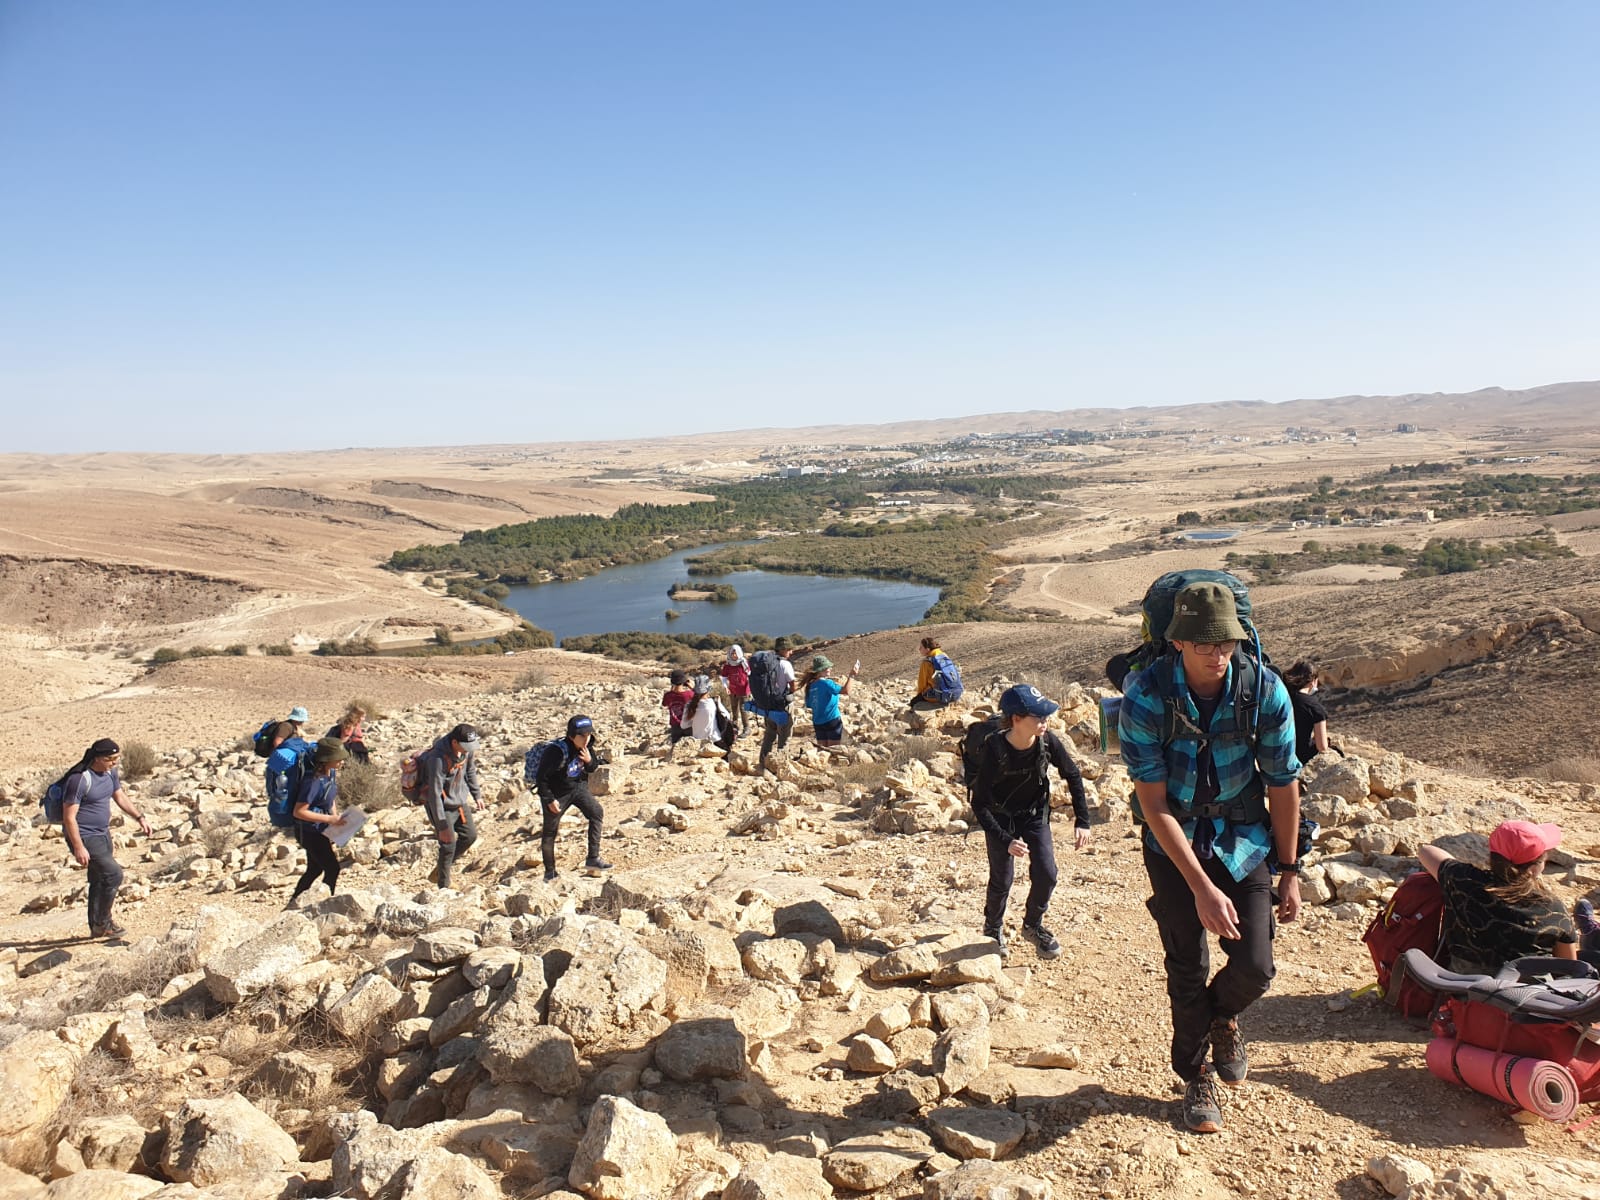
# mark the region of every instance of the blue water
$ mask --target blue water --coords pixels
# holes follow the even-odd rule
[[[774,636],[789,633],[829,638],[914,624],[937,601],[939,589],[923,585],[852,577],[783,574],[751,570],[716,576],[689,576],[685,560],[712,547],[699,547],[650,562],[613,567],[584,579],[514,587],[504,602],[535,625],[563,638],[627,630],[673,633],[734,633],[745,630]],[[740,597],[731,603],[670,600],[666,592],[671,585],[685,580],[710,586],[729,583]],[[683,614],[670,622],[664,615],[669,607]]]
[[[1201,531],[1189,531],[1183,534],[1184,539],[1194,541],[1224,541],[1238,537],[1238,532],[1231,530],[1203,530]]]

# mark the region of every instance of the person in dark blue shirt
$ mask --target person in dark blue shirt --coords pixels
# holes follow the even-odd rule
[[[293,812],[297,840],[306,853],[307,865],[289,900],[290,905],[320,878],[324,878],[331,896],[335,891],[341,866],[336,849],[327,836],[327,828],[339,821],[337,772],[350,755],[343,744],[333,737],[318,742],[312,754],[312,768],[302,779]]]

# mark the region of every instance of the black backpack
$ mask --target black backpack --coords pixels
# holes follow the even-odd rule
[[[750,683],[752,699],[756,706],[764,710],[787,709],[789,697],[781,667],[782,659],[775,651],[763,650],[750,657]]]
[[[254,754],[259,757],[265,758],[270,757],[274,749],[273,738],[273,733],[279,722],[277,718],[267,720],[252,737],[252,743]]]
[[[961,754],[964,781],[970,805],[986,746],[994,736],[1004,736],[1001,716],[995,716],[969,726],[962,737]],[[1035,746],[1035,760],[1032,766],[1022,771],[1002,771],[1002,780],[1011,780],[1010,786],[1001,787],[1005,798],[997,807],[1002,811],[1011,812],[1007,802],[1025,787],[1031,777],[1036,777],[1042,787],[1047,803],[1049,792],[1049,772],[1051,761],[1046,740],[1054,735],[1048,732],[1039,738]],[[1009,761],[1003,754],[1001,762]]]

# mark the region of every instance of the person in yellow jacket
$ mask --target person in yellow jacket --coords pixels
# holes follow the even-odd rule
[[[919,647],[922,657],[919,667],[916,694],[911,698],[910,707],[914,713],[933,711],[947,706],[961,695],[961,687],[959,671],[940,648],[935,637],[925,636],[920,639]],[[941,679],[941,658],[948,665],[945,678]]]

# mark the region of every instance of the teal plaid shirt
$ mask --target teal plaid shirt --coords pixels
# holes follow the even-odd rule
[[[1194,805],[1199,771],[1199,739],[1179,733],[1166,747],[1162,745],[1165,712],[1156,672],[1171,672],[1175,694],[1192,722],[1198,724],[1200,713],[1187,687],[1180,657],[1170,657],[1128,678],[1118,724],[1122,758],[1134,782],[1166,784],[1168,802],[1188,839],[1192,844],[1200,818],[1181,816]],[[1262,668],[1259,689],[1259,739],[1254,757],[1244,740],[1231,739],[1211,747],[1219,786],[1217,802],[1224,805],[1244,794],[1258,776],[1265,786],[1284,786],[1295,781],[1302,766],[1296,756],[1292,708],[1286,686],[1270,668]],[[1272,842],[1268,822],[1234,824],[1223,818],[1212,818],[1213,851],[1235,879],[1242,879],[1265,859]],[[1234,706],[1234,669],[1230,664],[1213,722],[1232,716]],[[1144,844],[1159,853],[1165,853],[1147,827]]]

